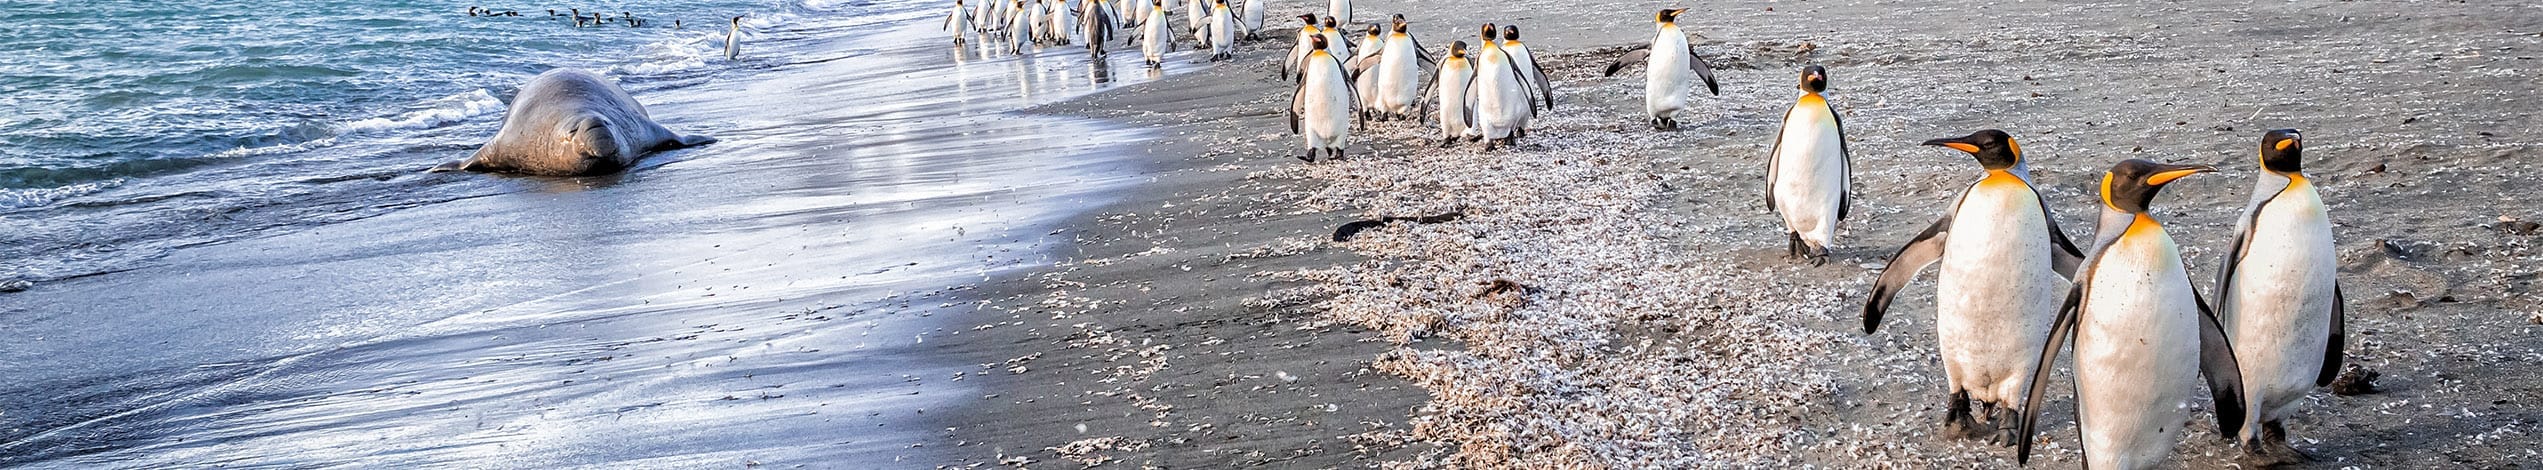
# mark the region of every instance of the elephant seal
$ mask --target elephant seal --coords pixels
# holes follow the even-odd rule
[[[624,170],[646,153],[714,143],[713,137],[678,135],[653,121],[642,106],[614,83],[586,71],[560,68],[540,74],[520,88],[497,135],[467,159],[440,165],[429,171],[485,171],[547,176],[577,176],[603,174]]]

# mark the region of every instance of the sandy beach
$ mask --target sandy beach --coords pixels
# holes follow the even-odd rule
[[[1187,50],[1156,72],[1122,49],[1096,63],[1071,46],[1011,57],[979,44],[947,52],[932,9],[892,10],[888,29],[865,24],[786,32],[821,40],[755,48],[750,81],[690,77],[641,97],[665,125],[724,139],[611,177],[551,179],[408,173],[371,174],[389,188],[437,188],[450,197],[415,203],[351,197],[361,216],[202,241],[114,272],[51,279],[0,297],[1,372],[0,466],[64,468],[201,466],[603,468],[2014,468],[2012,448],[1939,437],[1945,401],[1930,274],[1904,291],[1877,335],[1860,332],[1863,296],[1884,262],[1980,172],[1966,155],[1917,143],[1994,127],[2019,138],[2039,186],[2070,238],[2089,241],[2100,173],[2123,158],[2218,165],[2224,171],[2175,183],[2155,204],[2205,292],[2257,170],[2250,151],[2266,129],[2301,128],[2309,138],[2308,168],[2331,208],[2349,312],[2349,363],[2377,374],[2371,394],[2314,393],[2288,428],[2315,468],[2523,468],[2543,456],[2543,293],[2536,289],[2543,122],[2543,7],[2511,2],[2161,3],[1826,1],[1683,5],[1641,2],[1359,0],[1362,22],[1403,11],[1426,46],[1442,49],[1484,22],[1519,25],[1556,86],[1555,103],[1517,149],[1438,148],[1436,127],[1396,120],[1354,131],[1348,161],[1305,163],[1281,116],[1291,85],[1276,75],[1297,15],[1325,5],[1271,1],[1272,29],[1224,63]],[[1827,265],[1785,260],[1782,228],[1762,204],[1765,158],[1802,66],[1824,65],[1853,150],[1855,203]],[[1601,77],[1614,56],[1651,38],[1653,10],[1695,6],[1682,19],[1723,84],[1666,132],[1645,126],[1640,68]],[[2080,468],[2069,371],[2059,371],[2032,468]],[[2242,468],[2200,398],[2177,453],[2179,469]],[[1431,219],[1391,222],[1336,242],[1338,225],[1391,217]],[[449,156],[465,146],[444,141],[409,153]]]
[[[2371,395],[2315,394],[2289,428],[2317,468],[2509,468],[2534,458],[2543,355],[2537,348],[2533,195],[2523,160],[2536,154],[2534,62],[2543,10],[2508,4],[2346,3],[2312,5],[1821,2],[1704,6],[1685,20],[1724,82],[1722,97],[1699,97],[1681,132],[1655,132],[1640,124],[1640,75],[1598,76],[1615,52],[1648,39],[1650,4],[1515,2],[1453,6],[1454,15],[1407,13],[1433,48],[1482,21],[1522,25],[1557,86],[1557,105],[1519,151],[1432,150],[1436,129],[1397,121],[1354,134],[1354,160],[1305,165],[1277,116],[1287,88],[1275,76],[1278,41],[1203,74],[1125,88],[1041,111],[1165,127],[1173,137],[1149,152],[1167,170],[1133,196],[1073,225],[1082,254],[987,292],[976,350],[992,393],[945,424],[964,466],[1644,468],[1792,466],[1942,468],[2013,467],[2011,448],[1938,438],[1944,392],[1933,344],[1931,276],[1911,287],[1879,334],[1860,334],[1860,303],[1878,266],[1978,172],[1965,155],[1915,143],[2001,127],[2017,137],[2069,236],[2087,239],[2099,173],[2124,157],[2218,165],[2226,171],[2177,185],[2157,202],[2204,290],[2255,171],[2249,149],[2265,129],[2300,128],[2315,139],[2307,167],[2330,199],[2350,311],[2350,362],[2381,374]],[[1783,260],[1781,229],[1759,203],[1766,150],[1801,65],[1824,64],[1855,151],[1856,205],[1832,262],[1820,268]],[[2205,411],[2196,412],[2178,453],[2184,468],[2240,468]],[[2069,398],[2053,392],[2040,454],[2050,468],[2080,466]],[[1337,244],[1330,229],[1353,220],[1451,213],[1464,217],[1439,224],[1395,223]],[[1434,2],[1359,2],[1360,17],[1441,9]]]

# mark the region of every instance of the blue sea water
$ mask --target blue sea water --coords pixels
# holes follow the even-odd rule
[[[0,24],[10,25],[10,54],[0,54],[0,279],[48,280],[116,270],[176,247],[215,242],[262,229],[362,217],[387,209],[469,196],[470,186],[395,178],[470,151],[501,117],[514,86],[554,66],[600,71],[636,93],[699,84],[747,69],[747,61],[725,61],[721,51],[731,16],[742,16],[743,38],[757,45],[802,39],[820,23],[847,23],[916,4],[812,0],[667,0],[485,3],[436,1],[338,1],[194,2],[147,0],[42,1],[0,0]],[[644,19],[641,28],[622,22],[579,28],[561,14],[573,8]],[[470,17],[472,5],[520,16]]]

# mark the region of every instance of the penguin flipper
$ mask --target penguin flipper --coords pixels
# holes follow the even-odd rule
[[[1293,91],[1290,103],[1286,110],[1287,121],[1293,134],[1303,133],[1300,118],[1300,109],[1305,91],[1303,74],[1301,74],[1298,84]]]
[[[1511,72],[1517,78],[1523,88],[1532,87],[1525,75],[1515,60],[1507,62]],[[1527,96],[1529,102],[1528,105],[1529,116],[1532,118],[1538,116],[1537,111],[1540,105],[1537,95],[1533,93],[1521,93]]]
[[[1644,45],[1628,51],[1621,55],[1604,70],[1603,76],[1612,76],[1625,66],[1644,62],[1650,53],[1650,46]]]
[[[2035,201],[2039,203],[2050,238],[2054,245],[2052,252],[2053,270],[2071,280],[2084,257],[2058,225],[2055,217],[2042,197],[2033,189]]]
[[[1768,210],[1779,212],[1772,187],[1779,177],[1779,154],[1783,133],[1780,128],[1777,133],[1775,142],[1771,145],[1767,160],[1769,165],[1765,200]],[[1776,122],[1780,123],[1789,122],[1792,110],[1788,108],[1787,113]],[[1955,209],[1958,204],[1954,204]]]
[[[1696,52],[1694,46],[1690,45],[1688,49],[1690,67],[1705,83],[1710,93],[1715,96],[1719,95],[1718,85],[1709,64]]]
[[[1864,331],[1867,335],[1876,332],[1879,323],[1896,294],[1915,279],[1922,270],[1938,261],[1944,250],[1952,217],[1947,215],[1934,223],[1901,248],[1889,261],[1878,276],[1867,298],[1863,313]]]
[[[1534,77],[1534,85],[1539,89],[1543,99],[1544,105],[1547,110],[1554,110],[1554,102],[1550,82],[1543,72],[1540,65],[1534,59],[1533,54],[1530,54],[1527,66],[1531,73],[1523,76]]]
[[[2041,349],[2039,359],[2027,380],[2029,385],[2022,407],[2016,435],[2017,465],[2026,464],[2036,432],[2047,383],[2060,347],[2068,341],[2078,320],[2080,304],[2084,296],[2083,283],[2079,282],[2070,291],[2051,326],[2048,339]]]
[[[2243,386],[2238,363],[2221,323],[2207,303],[2192,292],[2200,310],[2200,350],[2202,375],[2206,377],[2213,399],[2221,435],[2230,440],[2237,436],[2247,411],[2247,404],[2242,402]]]
[[[1835,125],[1840,144],[1840,156],[1843,167],[1841,175],[1845,178],[1845,183],[1841,186],[1839,206],[1836,219],[1841,221],[1847,218],[1850,212],[1851,194],[1851,177],[1852,161],[1841,114],[1837,112],[1832,103],[1823,98],[1822,101]],[[1700,57],[1694,62],[1701,63]],[[1708,86],[1712,85],[1708,79]]]
[[[2343,365],[2345,345],[2345,295],[2335,283],[2332,302],[2325,356],[2316,381],[2317,386],[2328,386],[2335,380]]]

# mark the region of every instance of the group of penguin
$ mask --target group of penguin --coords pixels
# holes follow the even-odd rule
[[[2074,347],[2076,410],[2088,467],[2144,469],[2168,461],[2186,422],[2189,399],[2205,377],[2220,429],[2244,449],[2246,460],[2266,465],[2298,462],[2306,457],[2288,444],[2284,424],[2312,388],[2329,384],[2341,369],[2346,321],[2325,202],[2302,170],[2302,136],[2295,130],[2268,131],[2257,148],[2259,179],[2216,280],[2213,306],[2193,288],[2178,246],[2148,208],[2163,186],[2215,167],[2125,160],[2112,167],[2100,180],[2101,212],[2092,244],[2081,249],[2064,234],[2031,179],[2026,158],[2011,135],[1991,129],[1923,143],[1967,153],[1983,170],[1934,223],[1899,250],[1877,277],[1864,307],[1865,332],[1873,333],[1897,293],[1924,270],[1937,264],[1937,339],[1949,388],[1944,431],[1960,438],[1984,438],[2017,446],[2017,461],[2027,461],[2053,363],[2064,345]],[[1370,120],[1436,117],[1444,145],[1483,140],[1486,150],[1515,145],[1539,110],[1553,109],[1551,84],[1513,26],[1482,25],[1477,46],[1456,40],[1436,59],[1413,38],[1402,14],[1369,28],[1355,45],[1339,29],[1352,23],[1349,0],[1330,0],[1328,16],[1305,15],[1280,73],[1294,83],[1286,115],[1292,132],[1304,136],[1307,160],[1342,158],[1349,130]],[[1813,64],[1800,71],[1800,96],[1786,113],[1769,156],[1765,203],[1785,226],[1788,256],[1824,263],[1851,205],[1851,158],[1840,115],[1826,99],[1828,71]],[[1066,44],[1073,31],[1097,55],[1115,27],[1134,27],[1152,67],[1174,46],[1167,18],[1175,0],[1136,0],[1127,22],[1112,0],[993,0],[968,8],[959,0],[945,25],[961,43],[966,31],[1007,38],[1013,51],[1027,43]],[[1646,65],[1645,114],[1654,129],[1675,129],[1697,81],[1718,96],[1714,74],[1675,21],[1686,9],[1665,9],[1653,16],[1658,32],[1649,45],[1626,51],[1604,70],[1609,77],[1635,62]],[[1192,1],[1187,30],[1221,60],[1262,27],[1262,0],[1231,10],[1226,0]],[[1432,80],[1419,80],[1425,64],[1431,64]]]
[[[578,8],[570,8],[562,12],[554,9],[547,9],[547,18],[571,18],[575,27],[596,27],[615,24],[633,28],[643,27],[650,22],[646,18],[634,16],[631,12],[623,12],[618,16],[609,16],[597,11],[586,14]],[[464,11],[466,15],[472,17],[522,17],[516,10],[497,10],[483,7],[471,6]],[[676,19],[670,27],[674,29],[684,29],[681,21]],[[739,17],[734,19],[738,23]]]

